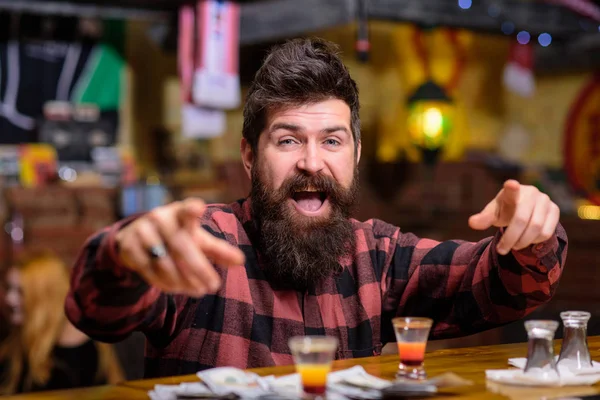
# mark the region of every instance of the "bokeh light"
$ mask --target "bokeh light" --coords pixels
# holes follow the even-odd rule
[[[520,31],[517,35],[517,40],[520,44],[524,45],[528,44],[531,38],[529,32],[525,31]]]
[[[458,4],[461,9],[467,9],[471,8],[472,4],[472,0],[458,0]]]
[[[546,33],[543,33],[538,36],[538,41],[541,46],[546,47],[550,45],[552,41],[552,37],[550,34]]]

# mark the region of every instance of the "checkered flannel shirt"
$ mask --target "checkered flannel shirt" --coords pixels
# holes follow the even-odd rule
[[[72,273],[71,290],[66,301],[66,314],[77,327],[95,339],[110,342],[122,340],[134,331],[143,331],[146,336],[146,377],[187,374],[214,366],[231,366],[245,368],[293,363],[287,340],[294,335],[330,335],[339,338],[338,359],[378,355],[385,343],[395,341],[390,319],[396,316],[425,316],[435,319],[430,338],[454,337],[474,333],[520,319],[551,298],[556,289],[566,259],[567,239],[564,229],[559,226],[554,237],[543,243],[501,257],[494,248],[502,232],[476,243],[453,240],[441,242],[416,237],[380,220],[352,221],[357,239],[354,255],[342,263],[343,272],[319,282],[307,292],[273,290],[262,271],[256,249],[249,200],[244,200],[228,205],[210,205],[202,220],[202,226],[210,233],[240,248],[247,258],[244,266],[217,269],[224,283],[217,293],[198,299],[166,294],[147,284],[120,263],[116,253],[115,234],[126,222],[117,223],[90,238],[80,255]]]

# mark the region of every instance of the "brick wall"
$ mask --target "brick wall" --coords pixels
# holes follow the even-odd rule
[[[117,190],[93,187],[85,188],[74,188],[59,186],[51,186],[42,188],[28,188],[12,187],[4,190],[4,202],[6,210],[4,218],[4,236],[2,252],[3,260],[10,260],[23,253],[42,250],[52,250],[68,264],[72,264],[77,254],[87,238],[99,229],[114,222],[117,217]],[[12,243],[8,234],[15,226],[10,225],[17,215],[22,219],[23,243]]]

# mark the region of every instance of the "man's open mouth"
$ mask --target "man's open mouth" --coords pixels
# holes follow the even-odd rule
[[[316,212],[321,208],[327,197],[327,194],[324,192],[311,189],[306,190],[298,191],[293,194],[292,199],[297,203],[298,207],[305,211],[310,212]]]

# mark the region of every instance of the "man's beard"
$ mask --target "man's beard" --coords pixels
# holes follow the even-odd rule
[[[350,188],[346,189],[329,176],[320,174],[312,175],[298,174],[285,180],[279,189],[273,190],[265,185],[258,163],[252,169],[251,208],[258,232],[260,253],[264,257],[263,270],[272,286],[277,289],[290,289],[303,291],[324,278],[341,271],[340,259],[353,254],[356,241],[354,230],[349,218],[357,199],[358,189],[358,169],[355,168],[353,181]],[[295,192],[310,189],[325,193],[330,205],[330,213],[325,217],[307,217],[291,207],[289,201]]]

